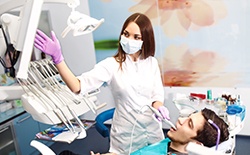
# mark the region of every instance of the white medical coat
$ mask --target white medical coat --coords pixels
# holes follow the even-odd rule
[[[78,77],[81,83],[81,93],[85,94],[90,91],[100,87],[106,82],[109,86],[113,95],[116,109],[113,118],[110,141],[110,152],[114,152],[118,154],[127,154],[130,147],[130,143],[131,137],[133,138],[132,151],[134,151],[142,147],[159,141],[164,138],[161,125],[158,121],[154,120],[153,113],[145,106],[147,105],[151,106],[153,101],[164,101],[164,91],[157,59],[151,56],[146,59],[139,59],[138,61],[134,62],[128,54],[124,63],[123,61],[122,70],[121,70],[118,62],[112,57],[107,58],[96,64],[94,68]],[[137,122],[132,137],[131,134],[135,121]]]

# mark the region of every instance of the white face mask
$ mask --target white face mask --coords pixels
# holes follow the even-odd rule
[[[123,50],[128,54],[133,54],[137,52],[141,49],[143,42],[144,41],[139,40],[135,40],[129,39],[122,35],[121,38],[120,43],[122,47]]]

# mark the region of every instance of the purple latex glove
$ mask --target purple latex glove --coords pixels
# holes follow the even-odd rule
[[[42,31],[38,30],[37,29],[37,33],[36,33],[34,45],[35,47],[43,52],[48,55],[51,56],[54,63],[57,64],[64,60],[61,50],[60,44],[57,38],[56,37],[55,33],[52,30],[51,33],[51,38],[50,38],[45,34]]]
[[[169,114],[169,110],[164,106],[160,106],[158,109],[158,110],[164,119],[170,120]],[[159,118],[158,117],[158,119],[159,119]]]

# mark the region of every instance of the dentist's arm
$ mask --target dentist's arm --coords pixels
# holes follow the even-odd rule
[[[166,119],[170,120],[169,111],[163,104],[163,103],[159,101],[156,101],[152,103],[152,106],[159,111],[163,118]],[[156,118],[158,118],[157,115]]]
[[[35,38],[34,46],[46,54],[51,56],[53,61],[55,64],[62,78],[71,91],[75,93],[79,93],[81,88],[80,87],[80,82],[71,71],[65,62],[61,51],[61,47],[59,42],[54,32],[52,30],[51,33],[51,38],[50,38],[40,30],[37,30],[37,32]]]
[[[81,89],[80,82],[76,77],[71,71],[67,65],[64,60],[58,64],[56,64],[56,66],[63,80],[72,92],[76,93],[77,94],[79,93]]]

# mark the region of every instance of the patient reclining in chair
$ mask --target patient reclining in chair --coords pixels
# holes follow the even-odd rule
[[[206,108],[201,111],[193,114],[188,117],[184,118],[179,118],[176,124],[176,131],[172,127],[167,133],[167,138],[155,144],[149,145],[131,153],[131,155],[155,155],[153,154],[162,155],[170,154],[183,155],[187,155],[188,153],[186,147],[190,141],[207,147],[211,147],[216,146],[218,133],[217,129],[213,124],[216,124],[220,131],[220,138],[218,142],[220,143],[224,141],[228,140],[229,136],[228,125],[224,121],[224,120],[217,116],[214,111]],[[100,153],[95,154],[91,150],[91,155],[100,155]],[[113,153],[106,153],[105,155],[116,155]],[[211,125],[211,120],[213,123]]]

